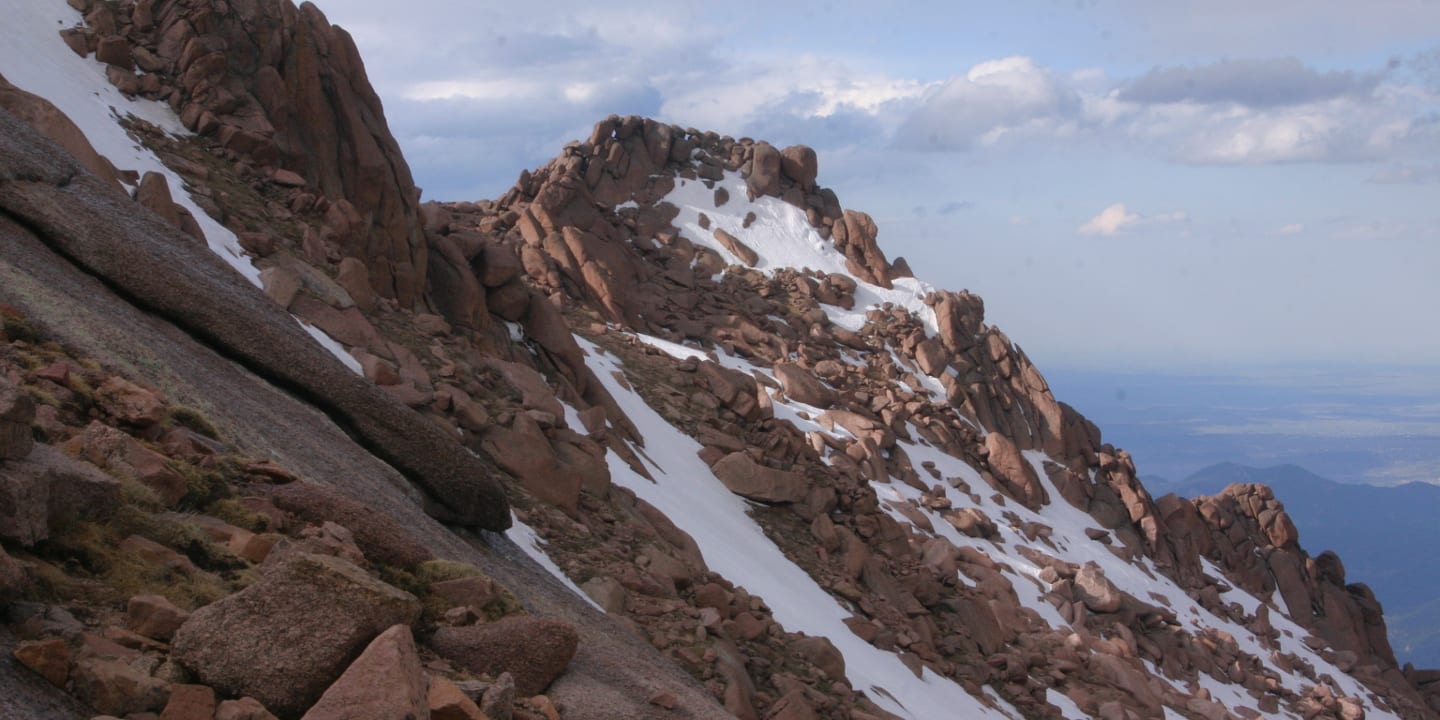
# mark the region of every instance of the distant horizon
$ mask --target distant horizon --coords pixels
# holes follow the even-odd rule
[[[1142,478],[1156,476],[1179,482],[1205,467],[1226,461],[1261,469],[1290,463],[1333,481],[1351,484],[1395,485],[1410,482],[1440,483],[1440,375],[1422,368],[1377,365],[1366,368],[1332,366],[1265,374],[1266,368],[1243,368],[1232,374],[1057,368],[1041,369],[1057,399],[1071,405],[1101,427],[1105,441],[1130,451]]]

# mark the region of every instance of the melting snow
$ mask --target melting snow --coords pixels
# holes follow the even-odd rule
[[[1003,711],[992,709],[948,679],[927,671],[919,679],[893,654],[879,650],[854,635],[843,622],[850,614],[802,569],[794,564],[774,545],[748,513],[746,503],[723,486],[698,457],[699,443],[670,425],[611,374],[624,366],[593,344],[577,336],[577,341],[588,353],[590,367],[647,440],[645,451],[654,481],[641,477],[612,453],[607,454],[613,481],[629,489],[658,508],[694,538],[710,568],[763,598],[785,629],[828,638],[846,658],[847,674],[854,685],[887,711],[916,720],[941,717],[1008,717]]]
[[[337,341],[327,335],[319,329],[295,317],[300,326],[326,350],[354,373],[363,377],[364,373],[363,368],[358,360],[353,356]]]
[[[184,179],[166,167],[154,154],[130,137],[117,120],[131,114],[175,135],[189,134],[168,105],[154,101],[127,98],[107,81],[103,64],[77,55],[58,37],[59,30],[81,24],[81,15],[61,0],[28,0],[6,3],[5,22],[0,25],[0,71],[13,85],[49,100],[81,129],[96,150],[120,169],[158,172],[165,176],[175,202],[190,211],[200,225],[211,249],[251,283],[260,287],[259,274],[241,248],[235,235],[200,209],[184,188]]]
[[[604,610],[568,577],[550,558],[543,549],[545,542],[534,530],[515,517],[512,512],[512,527],[504,533],[515,544],[575,594],[597,610],[604,612]]]
[[[924,509],[936,533],[959,547],[972,547],[1001,564],[1022,606],[1035,612],[1048,626],[1059,629],[1068,625],[1055,607],[1044,597],[1049,587],[1037,577],[1041,569],[1017,550],[1022,546],[1079,566],[1093,561],[1117,587],[1144,601],[1165,605],[1176,613],[1178,621],[1193,634],[1212,627],[1233,637],[1241,651],[1261,659],[1268,667],[1271,652],[1245,627],[1202,609],[1177,585],[1159,572],[1148,557],[1127,563],[1084,532],[1099,525],[1092,516],[1067,503],[1043,470],[1047,456],[1035,450],[1023,453],[1053,501],[1038,513],[1010,500],[1003,507],[991,499],[994,491],[974,467],[926,443],[900,441],[925,483],[933,482],[920,466],[931,461],[944,479],[957,478],[967,484],[978,500],[947,486],[947,495],[955,509],[974,507],[995,522],[999,535],[994,541],[967,537],[934,512]],[[1280,649],[1310,661],[1318,675],[1330,674],[1344,694],[1362,700],[1371,718],[1394,718],[1374,707],[1369,689],[1322,658],[1302,642],[1309,633],[1281,613],[1271,611],[1271,625],[1281,632]],[[700,446],[666,424],[664,430],[644,428],[645,437],[676,437],[676,442],[661,441],[666,448],[688,447],[675,462],[682,472],[666,466],[671,476],[686,474],[715,492],[714,507],[728,507],[726,522],[753,524],[744,514],[744,503],[722,487],[692,453]],[[823,410],[792,401],[783,401],[771,390],[775,418],[792,422],[798,429],[848,440],[852,434],[838,426],[828,428],[817,421]],[[785,627],[837,639],[831,632],[818,632],[791,622],[754,574],[759,563],[739,562],[735,568],[717,567],[708,551],[705,557],[714,569],[766,598]],[[769,374],[743,359],[717,351],[712,353],[638,333],[632,335],[678,359],[690,357],[709,358],[740,372]],[[640,493],[692,534],[693,509],[674,516],[667,505],[643,491],[665,494],[666,489],[641,478],[633,485],[619,478],[622,473],[633,479],[628,467],[611,456],[612,471],[620,482]],[[921,500],[921,492],[902,482],[871,483],[884,510],[900,523],[914,524],[891,504]],[[1197,684],[1233,712],[1241,707],[1254,709],[1257,703],[1243,688],[1202,674]],[[595,359],[592,349],[592,365],[634,420],[638,414],[620,396],[643,405],[643,401],[613,384],[595,363],[619,367],[610,357]],[[1251,615],[1262,602],[1237,587],[1224,595],[1225,602],[1237,602]],[[1020,525],[1030,521],[1053,529],[1048,542],[1026,539]],[[1280,673],[1281,684],[1290,691],[1301,692],[1314,683],[1298,673]],[[700,497],[697,493],[672,490],[677,503]],[[748,545],[742,551],[728,550],[741,558],[757,558]],[[740,547],[720,538],[713,540],[714,547]],[[1205,570],[1217,578],[1224,574],[1207,561]],[[1069,716],[1068,698],[1063,698],[1055,705]],[[665,422],[646,407],[643,412],[659,425]],[[1011,512],[1020,522],[1013,526],[1004,519]],[[789,570],[804,574],[781,557]],[[961,574],[960,581],[973,586],[973,581]],[[710,547],[696,535],[703,551]],[[1181,717],[1167,707],[1167,717]],[[844,626],[837,632],[850,637]],[[711,533],[724,535],[718,526]],[[790,595],[775,596],[790,602]],[[582,347],[595,347],[581,339]],[[1160,678],[1158,667],[1150,670]]]
[[[727,171],[722,179],[707,187],[704,181],[677,178],[675,188],[663,199],[680,209],[673,223],[691,243],[709,248],[732,264],[745,264],[714,237],[715,229],[724,229],[758,254],[756,269],[769,273],[785,268],[818,270],[830,274],[846,275],[856,280],[855,307],[851,310],[829,305],[820,305],[835,325],[857,332],[866,324],[866,310],[888,302],[906,308],[919,317],[932,336],[938,332],[934,311],[922,301],[933,287],[912,277],[893,280],[894,289],[887,289],[855,279],[846,268],[845,256],[809,224],[804,211],[777,198],[763,196],[750,201],[746,183],[738,172]],[[721,187],[729,193],[729,199],[723,206],[715,207],[715,191]],[[700,227],[699,215],[703,212],[710,221],[710,229]],[[747,229],[744,220],[748,213],[754,213],[755,219]]]
[[[255,287],[262,287],[259,272],[241,247],[235,235],[200,208],[186,189],[183,178],[165,166],[155,154],[130,136],[118,120],[133,115],[176,137],[190,134],[166,103],[125,97],[106,78],[104,65],[89,58],[78,57],[58,35],[59,30],[83,24],[81,15],[62,0],[4,1],[5,22],[0,24],[0,74],[17,87],[48,100],[75,123],[98,153],[109,159],[118,169],[161,173],[166,179],[175,202],[187,209],[200,225],[209,248]],[[350,370],[363,375],[360,365],[337,341],[297,318],[304,329]]]

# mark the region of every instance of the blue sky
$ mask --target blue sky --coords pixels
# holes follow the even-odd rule
[[[906,256],[922,277],[943,287],[972,289],[986,298],[989,318],[1023,345],[1041,367],[1128,367],[1234,371],[1271,365],[1360,364],[1440,365],[1440,281],[1440,1],[1127,2],[650,2],[491,4],[444,0],[409,0],[404,18],[380,0],[321,0],[322,10],[353,33],[426,198],[475,199],[500,195],[522,170],[542,163],[608,113],[649,115],[685,126],[817,147],[823,183],[835,189],[844,205],[875,215],[887,253]]]

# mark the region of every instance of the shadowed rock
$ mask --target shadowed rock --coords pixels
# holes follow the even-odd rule
[[[577,649],[578,637],[574,628],[564,622],[526,616],[510,616],[493,623],[470,626],[440,628],[431,639],[430,646],[440,655],[473,672],[496,675],[508,671],[514,676],[517,691],[522,697],[539,694],[563,673]]]
[[[227,357],[315,405],[380,458],[395,466],[437,502],[437,515],[454,523],[500,531],[510,526],[508,504],[493,470],[461,447],[455,439],[337,363],[284,312],[207,249],[198,247],[151,214],[134,212],[134,203],[78,168],[74,162],[8,113],[0,116],[0,211],[41,238],[48,246],[85,271],[104,280],[139,306],[162,316]],[[236,307],[248,308],[246,315],[236,316]]]
[[[420,605],[415,597],[377,580],[348,561],[332,557],[298,553],[284,559],[253,586],[196,611],[175,634],[173,658],[195,673],[199,680],[230,696],[250,695],[281,716],[296,716],[308,708],[343,671],[348,661],[379,633],[397,624],[408,624],[419,617]]]

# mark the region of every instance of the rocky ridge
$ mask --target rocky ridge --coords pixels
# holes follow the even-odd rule
[[[922,700],[856,681],[872,670],[853,651],[854,637],[921,677],[950,679],[976,703],[973,713],[1032,717],[1431,716],[1437,703],[1433,677],[1395,666],[1377,601],[1332,555],[1309,558],[1290,521],[1264,487],[1235,486],[1213,499],[1150,498],[1127,455],[1051,394],[1040,373],[1002,332],[984,322],[982,302],[967,293],[932,292],[877,245],[878,228],[819,185],[815,153],[628,117],[603,121],[496,201],[421,205],[348,38],[310,6],[285,2],[79,2],[88,23],[62,33],[72,50],[102,61],[120,92],[164,100],[198,133],[191,139],[131,121],[136,135],[236,233],[262,272],[266,302],[254,322],[269,334],[227,340],[226,321],[182,310],[67,242],[80,227],[43,207],[97,206],[175,228],[175,239],[189,226],[143,178],[91,161],[52,112],[29,115],[101,179],[58,199],[48,172],[24,165],[32,140],[6,125],[6,219],[225,354],[254,358],[256,344],[286,354],[316,348],[294,332],[284,310],[313,324],[346,349],[370,386],[351,389],[332,369],[287,379],[262,357],[246,362],[332,417],[355,394],[401,427],[441,427],[492,466],[518,518],[548,541],[545,552],[607,617],[569,611],[579,630],[545,630],[577,665],[504,653],[511,607],[473,599],[505,595],[485,575],[433,580],[403,600],[390,575],[363,562],[417,568],[444,546],[438,524],[411,541],[383,520],[425,501],[413,492],[387,505],[310,492],[278,478],[362,488],[358,481],[313,468],[244,475],[226,483],[249,502],[271,509],[310,544],[261,578],[203,599],[170,649],[138,643],[142,655],[167,658],[139,669],[100,655],[68,687],[98,709],[133,711],[247,698],[283,716],[321,716],[364,688],[351,674],[397,664],[386,698],[412,698],[416,716],[466,706],[446,686],[496,675],[509,666],[522,697],[517,703],[477,694],[476,712],[567,717],[708,716],[722,711],[744,718],[915,716],[904,706]],[[713,540],[643,482],[668,487],[659,432],[680,428],[717,484],[751,502],[749,513],[781,553],[845,612],[845,636],[808,636],[795,630],[787,598],[746,589],[760,580],[715,555]],[[28,439],[83,438],[70,451],[93,473],[148,478],[171,508],[188,492],[133,447],[154,441],[166,406],[135,377],[79,374],[106,390],[101,423],[86,428],[70,397],[0,405],[7,484]],[[324,656],[312,685],[298,696],[267,690],[269,669],[188,639],[215,630],[243,643],[283,643],[284,634],[245,614],[256,596],[289,602],[328,566],[336,582],[362,589],[354,615],[366,620],[294,648]],[[653,647],[668,690],[616,683],[625,711],[596,699],[604,693],[576,681],[590,666],[632,661],[619,655],[586,655],[601,645],[594,628],[617,628]],[[45,553],[44,536],[59,519],[31,512],[6,538],[0,571],[30,578],[64,558]],[[77,672],[79,663],[39,662],[86,638],[36,621],[31,666]],[[424,471],[406,477],[424,490],[435,518],[457,521],[454,486],[427,483]],[[14,303],[16,319],[59,329],[56,317],[10,283],[0,300]],[[777,238],[819,238],[816,267],[785,267]],[[190,288],[249,298],[214,272],[191,273]],[[40,388],[54,396],[43,368],[13,366],[10,385]],[[344,139],[335,155],[301,153],[308,133]],[[522,605],[556,607],[533,588],[506,583]],[[398,467],[430,454],[365,446]],[[416,675],[414,654],[438,652],[452,664]],[[508,503],[494,496],[461,504],[491,518]],[[82,600],[16,605],[32,619]],[[190,265],[195,246],[141,266]],[[236,427],[241,446],[265,449],[264,432]],[[85,350],[115,348],[73,332],[61,339]],[[215,422],[243,426],[233,410],[215,407]],[[114,188],[132,184],[135,205],[125,210]],[[480,637],[500,637],[489,652],[472,652]],[[107,601],[88,601],[100,630]],[[481,546],[503,547],[505,539],[479,535]]]

